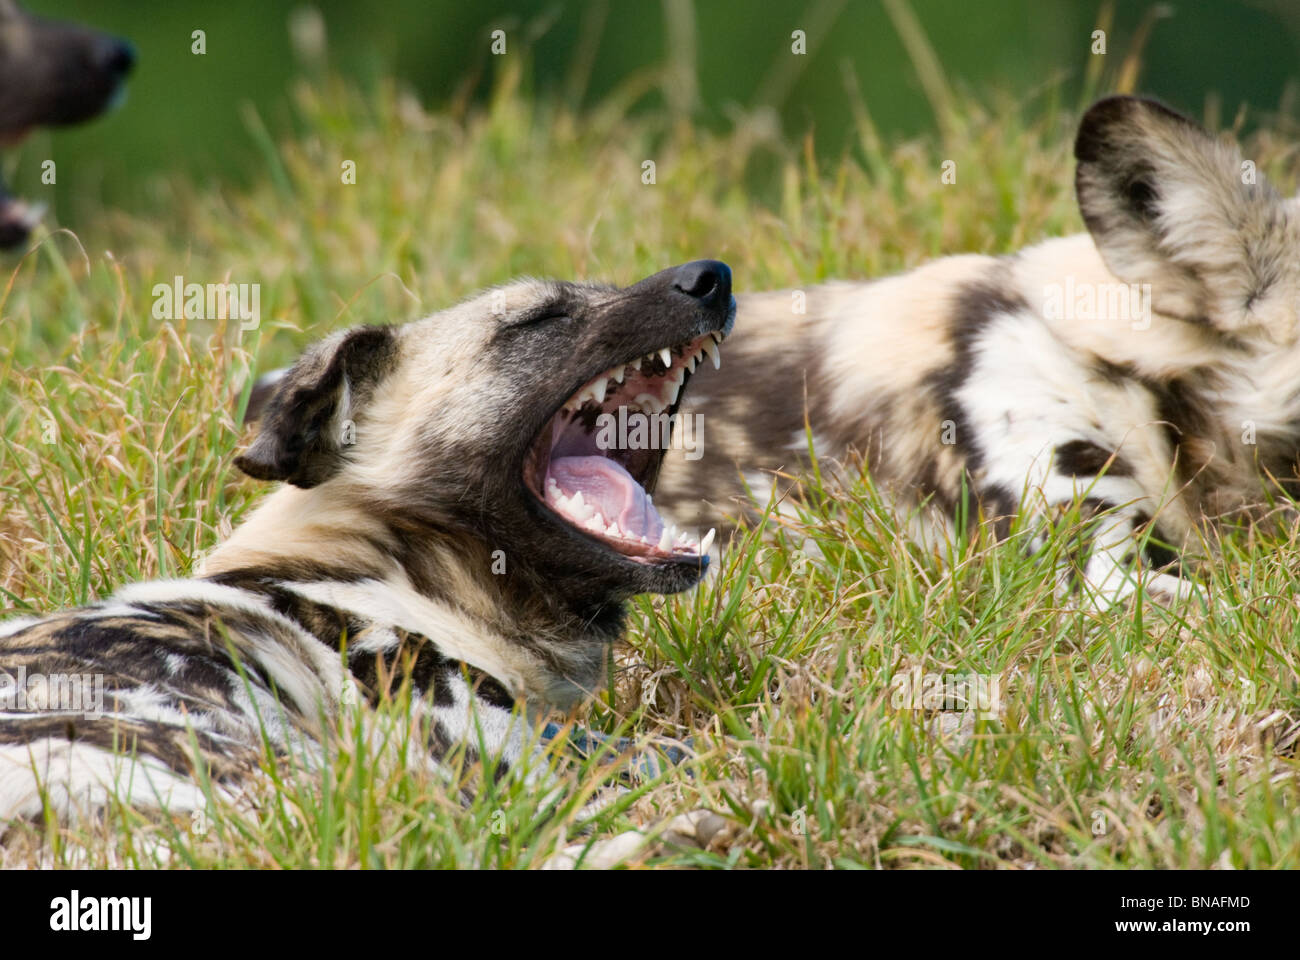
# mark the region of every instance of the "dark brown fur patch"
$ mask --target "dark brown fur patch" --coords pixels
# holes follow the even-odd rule
[[[1085,440],[1074,440],[1057,446],[1055,450],[1055,466],[1058,472],[1064,475],[1085,477],[1098,475],[1104,470],[1107,476],[1124,477],[1132,476],[1132,468],[1123,460],[1097,445]]]

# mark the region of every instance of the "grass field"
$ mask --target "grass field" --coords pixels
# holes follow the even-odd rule
[[[336,758],[319,780],[268,759],[266,783],[251,807],[215,802],[207,817],[150,823],[123,809],[97,827],[13,829],[0,864],[156,865],[162,840],[174,866],[535,866],[564,842],[597,838],[703,805],[729,814],[736,836],[715,850],[663,854],[653,864],[770,867],[1300,867],[1300,678],[1297,534],[1231,533],[1199,576],[1216,603],[1168,610],[1138,601],[1100,614],[1074,610],[1054,597],[1051,560],[1070,549],[1078,526],[1061,523],[1040,556],[975,535],[935,555],[908,544],[866,480],[847,497],[823,496],[813,476],[800,522],[753,533],[728,553],[719,576],[688,596],[637,600],[626,644],[614,653],[609,691],[574,718],[585,727],[633,737],[691,737],[700,755],[627,793],[583,831],[579,809],[611,769],[589,761],[562,770],[570,788],[548,808],[520,784],[486,785],[470,805],[402,761],[416,748],[394,720],[391,742],[376,749],[345,726]],[[883,275],[949,252],[1000,252],[1082,228],[1073,200],[1070,147],[1079,104],[1060,104],[1052,87],[1026,102],[955,95],[937,74],[923,74],[941,130],[930,140],[884,144],[859,97],[856,146],[843,157],[815,156],[808,142],[781,140],[762,113],[738,115],[733,131],[716,135],[626,109],[640,81],[581,117],[521,95],[519,66],[506,61],[486,108],[431,114],[397,89],[361,94],[331,79],[293,89],[286,123],[246,122],[263,150],[265,177],[248,193],[177,180],[159,185],[153,211],[107,212],[79,237],[59,230],[0,273],[0,588],[8,612],[42,611],[87,602],[135,579],[184,575],[265,491],[229,463],[244,439],[236,414],[251,371],[283,364],[306,342],[345,324],[410,320],[488,285],[525,273],[626,283],[694,256],[726,259],[741,290]],[[153,318],[153,286],[185,281],[261,283],[261,327]],[[894,678],[909,673],[997,678],[1001,703],[988,711],[900,708]],[[1249,144],[1262,172],[1285,188],[1295,186],[1295,156],[1280,133],[1261,132]],[[1121,74],[1089,78],[1090,94],[1122,81]],[[945,160],[956,162],[957,184],[940,183]],[[345,160],[356,161],[356,184],[340,182]],[[656,162],[656,183],[641,182],[646,159]]]

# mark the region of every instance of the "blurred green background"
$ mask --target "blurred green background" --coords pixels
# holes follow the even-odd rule
[[[146,211],[163,194],[150,187],[171,171],[238,184],[261,174],[251,112],[274,134],[293,122],[286,92],[294,76],[329,68],[362,88],[393,80],[417,92],[427,109],[469,105],[489,95],[501,61],[489,54],[491,30],[506,30],[508,57],[524,57],[526,90],[583,106],[622,94],[634,109],[666,108],[693,123],[723,127],[742,110],[770,104],[789,138],[812,134],[822,156],[854,148],[846,65],[882,136],[917,134],[935,123],[918,71],[883,0],[658,0],[569,3],[481,0],[466,2],[320,0],[311,6],[276,0],[154,3],[92,0],[28,0],[28,10],[85,23],[130,38],[140,53],[128,100],[119,112],[80,128],[37,135],[2,161],[15,188],[74,216],[79,204],[112,204]],[[1113,13],[1106,56],[1117,64],[1138,38],[1143,51],[1139,89],[1184,110],[1230,124],[1244,105],[1247,128],[1288,110],[1300,47],[1300,3],[1295,0],[1190,0],[1167,4],[1121,1],[1112,7],[1086,0],[913,0],[909,7],[936,51],[947,82],[996,106],[986,92],[1000,90],[1023,102],[1081,96],[1089,65],[1092,29]],[[59,183],[53,191],[38,184],[39,162],[49,156],[59,162]],[[667,62],[683,68],[678,85],[658,83],[652,73]],[[791,32],[806,30],[808,53],[791,55]],[[191,54],[192,30],[206,31],[206,55]],[[324,58],[312,59],[324,26]]]

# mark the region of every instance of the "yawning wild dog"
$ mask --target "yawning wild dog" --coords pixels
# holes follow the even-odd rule
[[[1098,511],[1083,577],[1103,601],[1132,593],[1138,533],[1181,550],[1202,518],[1220,518],[1264,501],[1268,477],[1294,492],[1300,443],[1300,205],[1264,184],[1234,145],[1212,137],[1191,121],[1149,100],[1118,96],[1095,104],[1082,119],[1075,144],[1077,201],[1090,234],[1050,240],[1010,256],[955,256],[879,282],[827,283],[804,290],[740,295],[743,335],[728,347],[736,367],[702,372],[691,400],[709,407],[710,440],[701,463],[667,462],[656,500],[677,517],[691,522],[703,503],[723,506],[740,491],[740,472],[765,502],[775,469],[795,470],[807,449],[805,411],[820,459],[843,461],[856,450],[879,485],[907,506],[931,498],[918,521],[952,521],[965,486],[1001,531],[1020,509],[1045,517],[1080,498],[1087,517]],[[1187,593],[1190,582],[1164,572],[1147,578],[1147,586],[1160,595]],[[1156,548],[1148,558],[1167,563],[1169,551]]]
[[[284,482],[208,559],[196,579],[130,585],[98,605],[0,626],[0,825],[4,820],[93,810],[112,796],[134,806],[180,811],[205,802],[192,774],[200,762],[221,788],[233,791],[258,768],[266,736],[275,752],[320,746],[322,718],[381,694],[384,681],[405,663],[433,745],[432,765],[453,746],[477,756],[482,736],[491,770],[514,765],[531,736],[520,718],[572,703],[598,687],[609,646],[624,631],[624,601],[637,593],[672,593],[695,585],[707,567],[707,549],[689,537],[668,537],[650,499],[663,449],[602,449],[592,431],[601,415],[623,406],[676,408],[691,371],[730,332],[734,315],[730,270],[718,261],[698,261],[661,272],[627,288],[519,281],[415,323],[343,331],[309,349],[273,386],[255,439],[235,463],[253,478]],[[68,703],[69,678],[96,678],[103,704]]]
[[[0,147],[18,142],[34,127],[76,124],[94,117],[115,101],[134,62],[133,47],[120,39],[73,24],[46,20],[23,11],[13,0],[0,0]],[[0,250],[23,243],[40,215],[39,210],[9,197],[0,181]]]

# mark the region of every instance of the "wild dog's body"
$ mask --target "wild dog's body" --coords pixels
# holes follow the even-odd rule
[[[1215,517],[1264,500],[1261,473],[1292,479],[1300,442],[1300,347],[1296,346],[1300,239],[1296,202],[1278,199],[1265,184],[1243,183],[1240,154],[1155,104],[1119,98],[1097,104],[1085,119],[1077,142],[1079,203],[1092,233],[1048,241],[1010,256],[955,256],[871,283],[829,283],[806,289],[806,312],[798,314],[793,291],[740,295],[744,334],[728,346],[730,367],[698,378],[690,402],[709,407],[704,459],[689,465],[671,457],[656,497],[670,510],[688,515],[699,502],[721,505],[740,491],[740,473],[765,501],[774,470],[796,471],[807,449],[804,412],[820,457],[842,461],[851,450],[865,457],[875,481],[907,505],[932,496],[931,517],[952,518],[964,480],[989,517],[1010,517],[1021,505],[1045,512],[1082,498],[1090,508],[1116,507],[1089,563],[1087,579],[1123,595],[1118,565],[1132,550],[1131,531],[1153,517],[1156,539],[1181,546],[1202,516]],[[1105,308],[1115,289],[1134,292],[1137,310]],[[1071,292],[1102,300],[1096,317]],[[1179,581],[1163,576],[1154,585],[1176,592]]]
[[[0,820],[40,815],[43,793],[58,814],[96,808],[111,794],[133,805],[179,810],[203,801],[192,774],[195,763],[206,764],[218,786],[238,790],[266,751],[317,754],[328,745],[326,726],[345,704],[372,700],[409,678],[418,720],[429,725],[430,764],[459,743],[473,759],[482,743],[496,765],[512,766],[528,740],[527,714],[571,705],[598,686],[608,645],[623,632],[624,600],[640,591],[675,592],[696,582],[706,562],[695,543],[665,550],[627,539],[658,517],[651,511],[621,517],[621,532],[594,536],[577,528],[567,512],[569,483],[616,483],[620,507],[640,506],[658,471],[658,457],[593,449],[585,425],[605,406],[626,401],[623,388],[604,389],[603,369],[636,359],[640,372],[619,377],[627,389],[678,391],[701,340],[722,339],[731,324],[730,274],[724,265],[700,260],[625,289],[525,281],[407,326],[349,330],[313,347],[276,383],[255,442],[235,462],[255,478],[286,481],[205,563],[199,579],[131,585],[100,605],[32,621],[0,623],[0,675],[98,675],[105,678],[102,713],[33,702],[0,714]],[[562,408],[585,384],[601,383],[602,400]],[[590,502],[612,513],[613,496],[597,488]]]
[[[340,589],[332,579],[312,583],[240,573],[190,581],[165,581],[128,586],[104,604],[34,622],[0,639],[4,672],[30,684],[32,677],[103,677],[102,699],[93,704],[28,692],[19,708],[0,715],[0,820],[38,817],[42,810],[41,788],[59,815],[92,807],[114,794],[120,802],[175,811],[206,802],[195,786],[192,740],[218,789],[235,787],[254,770],[267,749],[319,761],[332,722],[343,707],[392,693],[408,674],[432,765],[454,746],[463,746],[471,763],[477,758],[481,739],[468,728],[472,717],[493,760],[507,768],[519,759],[528,735],[524,723],[512,712],[516,697],[528,697],[518,672],[502,665],[479,642],[487,633],[436,605],[425,634],[406,629],[398,621],[419,622],[418,614],[373,617],[311,598]],[[387,600],[387,587],[372,580],[360,587],[374,602]]]

